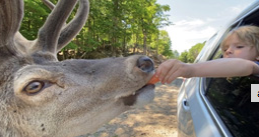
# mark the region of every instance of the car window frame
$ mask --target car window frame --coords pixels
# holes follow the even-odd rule
[[[206,92],[208,88],[206,82],[211,78],[200,78],[200,85],[199,83],[200,94],[206,106],[209,111],[210,115],[211,115],[215,122],[215,123],[222,134],[224,136],[233,136],[231,132],[229,130],[225,124],[222,120],[218,113],[214,108],[212,104],[210,102],[206,96]],[[225,30],[221,36],[220,35],[220,40],[216,43],[211,42],[214,44],[216,44],[215,49],[211,51],[214,52],[210,55],[212,56],[208,56],[208,60],[212,60],[219,57],[220,55],[222,58],[222,53],[218,53],[221,52],[220,48],[220,44],[223,39],[227,34],[228,32],[234,28],[238,27],[242,25],[245,25],[244,20],[243,18],[233,23],[236,23],[234,24],[233,24]],[[200,62],[200,58],[196,60],[198,61],[196,62]],[[254,9],[253,11],[255,11]],[[216,56],[218,57],[215,57]]]
[[[209,78],[201,77],[200,80],[199,86],[201,98],[202,98],[205,104],[205,105],[209,111],[210,114],[215,122],[215,124],[218,128],[223,136],[231,137],[233,136],[232,134],[226,126],[224,122],[223,122],[221,118],[216,111],[206,96],[207,86],[206,81],[211,78]],[[243,18],[236,20],[232,25],[224,29],[223,30],[223,31],[217,33],[217,34],[215,37],[217,36],[219,38],[213,38],[215,42],[211,42],[212,45],[207,46],[209,47],[213,46],[215,47],[207,58],[208,58],[206,61],[215,59],[215,56],[220,56],[220,53],[218,52],[221,52],[220,48],[220,44],[224,38],[228,33],[228,32],[234,28],[239,26],[242,25],[243,21]],[[199,62],[204,61],[199,59],[196,61]]]

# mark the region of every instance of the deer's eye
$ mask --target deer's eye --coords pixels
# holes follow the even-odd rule
[[[22,90],[28,94],[35,94],[41,91],[44,86],[44,82],[40,81],[34,81],[30,82],[27,86],[26,84],[25,88]]]

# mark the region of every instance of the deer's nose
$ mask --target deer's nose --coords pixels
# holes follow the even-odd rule
[[[154,69],[154,63],[153,62],[150,58],[146,57],[140,57],[137,62],[137,64],[138,68],[139,68],[144,72],[148,73],[153,71]]]

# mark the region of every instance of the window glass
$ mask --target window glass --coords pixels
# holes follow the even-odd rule
[[[202,58],[203,58],[203,56],[207,51],[208,50],[210,49],[213,44],[214,41],[215,43],[215,39],[217,35],[217,33],[215,33],[205,44],[204,46],[196,58],[194,62],[194,63],[197,62]]]
[[[259,103],[251,102],[251,84],[255,84],[258,83],[259,78],[252,76],[248,77],[244,77],[226,78],[211,78],[208,82],[206,96],[226,126],[233,135],[239,137],[246,137],[251,136],[251,137],[259,135]]]
[[[207,78],[205,87],[207,87],[205,95],[208,99],[215,110],[221,119],[232,134],[237,137],[254,137],[259,135],[259,102],[251,102],[251,84],[259,84],[259,78],[255,76],[248,76],[246,77],[222,78]],[[220,48],[216,54],[215,54],[213,59],[222,57],[221,56],[220,52]]]

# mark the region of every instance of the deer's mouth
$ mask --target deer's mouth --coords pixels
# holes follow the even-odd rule
[[[154,91],[155,85],[151,84],[150,84],[143,86],[143,87],[136,91],[131,95],[124,97],[122,97],[122,98],[124,105],[129,106],[142,106],[147,104],[151,102],[154,98]]]
[[[130,93],[133,93],[122,97],[121,98],[124,104],[124,105],[129,106],[142,106],[149,103],[150,102],[154,99],[154,91],[155,85],[153,84],[146,84],[141,88],[133,92]],[[145,56],[141,57],[137,60],[137,62],[136,67],[143,73],[151,75],[152,74],[153,76],[155,68],[154,67],[154,62],[149,58]]]

